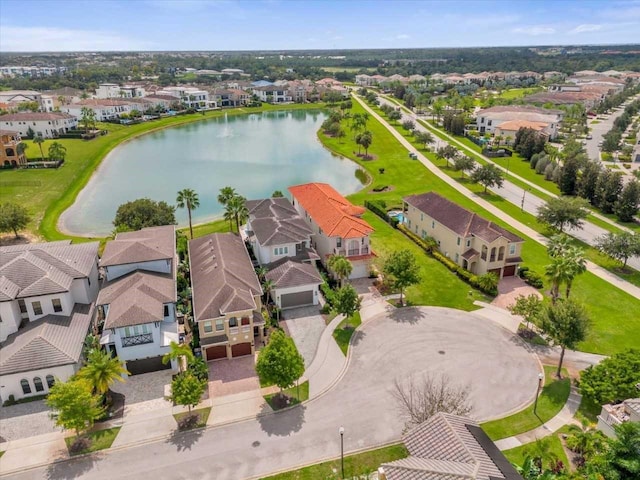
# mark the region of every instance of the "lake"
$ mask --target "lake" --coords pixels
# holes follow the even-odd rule
[[[177,192],[184,188],[191,188],[199,194],[200,206],[192,215],[194,224],[222,217],[223,209],[216,199],[221,187],[231,186],[248,199],[268,198],[274,190],[280,190],[287,195],[287,186],[316,181],[329,183],[345,196],[358,191],[362,186],[355,176],[357,165],[349,160],[334,155],[322,146],[317,137],[317,132],[327,116],[323,111],[292,110],[216,118],[165,129],[145,135],[116,147],[103,161],[74,204],[59,218],[62,230],[75,235],[106,236],[114,229],[112,222],[119,205],[128,201],[145,197],[174,204]],[[181,227],[188,224],[186,210],[177,209],[175,214]]]

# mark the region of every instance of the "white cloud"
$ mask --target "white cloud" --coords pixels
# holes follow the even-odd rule
[[[401,40],[405,40],[410,38],[410,36],[406,34],[400,34],[396,36],[396,39]]]
[[[115,51],[148,50],[156,47],[152,42],[141,40],[131,37],[126,37],[114,32],[94,30],[79,30],[51,27],[20,27],[5,25],[0,25],[0,43],[4,51],[87,51],[106,50]]]
[[[602,25],[598,24],[582,24],[577,26],[568,32],[570,34],[577,34],[582,33],[593,32],[598,31],[602,29]]]
[[[555,28],[549,26],[539,25],[528,26],[518,27],[511,30],[512,33],[519,34],[534,36],[547,35],[552,34],[556,32]]]

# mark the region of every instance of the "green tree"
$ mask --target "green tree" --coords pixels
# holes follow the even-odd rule
[[[365,131],[361,133],[357,136],[356,143],[361,146],[365,149],[365,158],[368,158],[368,148],[371,146],[373,139],[372,133],[368,130],[365,130]]]
[[[256,363],[256,371],[262,383],[275,384],[282,390],[290,386],[304,374],[304,360],[302,356],[298,351],[293,340],[289,337],[281,330],[274,330],[270,336],[269,343],[259,352],[258,359]]]
[[[603,213],[613,213],[616,204],[623,189],[622,172],[613,172],[608,169],[603,169],[598,179],[595,196],[595,205],[602,210]]]
[[[192,216],[192,210],[197,209],[200,205],[198,194],[194,190],[190,189],[184,189],[179,191],[177,195],[176,204],[177,208],[187,208],[190,232],[191,239],[193,239]]]
[[[603,452],[588,459],[584,470],[595,474],[592,478],[611,480],[637,480],[640,476],[640,422],[634,422],[628,421],[615,426],[616,438],[609,440],[608,447]]]
[[[244,222],[248,217],[248,210],[246,206],[246,198],[240,195],[236,195],[228,201],[226,207],[231,213],[235,221],[238,233],[240,224]]]
[[[413,135],[416,142],[422,144],[425,149],[431,144],[435,143],[435,138],[431,133],[426,131],[414,130]]]
[[[636,180],[630,180],[623,188],[614,206],[614,212],[621,222],[632,222],[639,209],[640,203],[640,183]]]
[[[441,147],[437,149],[436,153],[436,157],[440,159],[445,159],[447,168],[449,166],[449,162],[457,157],[458,153],[457,149],[451,145],[447,144],[447,145]]]
[[[46,402],[48,406],[52,409],[56,425],[68,430],[74,430],[77,436],[87,429],[93,426],[94,422],[104,414],[104,409],[100,407],[100,398],[92,393],[92,388],[89,382],[79,379],[72,379],[64,383],[62,382],[56,382],[49,392]]]
[[[279,190],[276,190],[272,193],[271,198],[283,198],[284,196],[283,192]]]
[[[34,144],[35,144],[39,147],[41,155],[41,160],[45,160],[45,157],[43,151],[43,144],[46,140],[40,135],[35,135],[32,140]]]
[[[93,349],[88,355],[86,365],[79,370],[77,374],[78,377],[87,381],[92,388],[92,391],[102,396],[108,393],[112,384],[116,381],[125,382],[123,375],[128,375],[129,373],[120,359],[116,357],[112,357],[106,350]]]
[[[415,123],[413,120],[407,119],[402,122],[402,128],[407,131],[409,132],[415,129]]]
[[[484,186],[484,193],[486,193],[488,188],[498,187],[499,189],[503,184],[503,178],[502,173],[498,167],[492,164],[485,164],[475,169],[470,176],[471,180],[476,183],[479,183]]]
[[[583,225],[583,220],[589,215],[588,204],[583,198],[557,197],[549,200],[543,205],[538,208],[537,220],[542,223],[563,232],[565,227],[581,229]]]
[[[394,109],[389,112],[387,116],[389,120],[393,123],[399,121],[402,117],[402,113],[398,110]]]
[[[58,142],[53,142],[48,149],[48,154],[49,160],[58,161],[63,161],[66,156],[66,149],[63,145]]]
[[[94,128],[96,120],[96,114],[94,110],[88,107],[81,107],[81,123],[82,123],[86,133],[88,133],[90,127]]]
[[[640,233],[630,233],[622,230],[620,233],[608,233],[596,239],[596,248],[605,254],[617,260],[622,263],[622,269],[626,268],[628,259],[634,256],[640,256]]]
[[[348,285],[343,286],[336,291],[334,299],[334,307],[337,313],[345,315],[346,323],[346,329],[349,326],[348,321],[354,314],[354,313],[360,309],[361,300],[353,286],[348,284]]]
[[[187,406],[189,411],[199,403],[207,384],[198,378],[192,373],[189,371],[178,373],[171,383],[171,392],[170,399],[174,404]]]
[[[220,204],[224,206],[228,206],[227,205],[231,199],[237,196],[235,189],[229,186],[227,186],[220,189],[217,199]]]
[[[400,291],[400,305],[404,305],[403,298],[403,293],[406,288],[419,282],[421,277],[420,271],[420,267],[415,257],[411,251],[407,250],[398,250],[391,253],[384,262],[383,271],[386,275],[390,276],[393,286]]]
[[[516,302],[508,307],[509,311],[513,314],[522,316],[526,324],[526,328],[529,329],[530,322],[535,321],[539,316],[543,307],[542,301],[538,295],[534,294],[527,295],[529,296],[520,295],[516,298]]]
[[[175,215],[175,208],[164,201],[154,201],[148,198],[142,198],[122,204],[118,208],[113,223],[116,228],[125,228],[133,231],[148,227],[176,224]]]
[[[569,299],[573,281],[575,277],[587,271],[586,265],[586,261],[583,250],[577,247],[572,247],[562,256],[565,266],[566,271],[565,280],[566,287],[565,292],[565,298]]]
[[[0,206],[0,232],[13,232],[16,238],[19,238],[18,232],[26,227],[32,218],[26,208],[21,205],[13,203],[2,203]]]
[[[195,357],[191,349],[190,345],[186,343],[180,344],[174,341],[170,341],[170,350],[162,358],[162,363],[166,365],[167,364],[175,360],[177,361],[178,365],[179,372],[183,372],[184,370],[182,367],[182,360],[183,356],[186,362],[187,366],[194,361]]]
[[[556,375],[560,379],[563,361],[566,348],[574,350],[579,342],[584,340],[588,332],[590,325],[590,320],[583,306],[569,299],[564,299],[546,307],[541,316],[541,325],[542,329],[549,337],[554,345],[561,346],[561,352]]]
[[[599,162],[589,161],[585,163],[585,164],[579,177],[577,187],[577,194],[581,197],[587,199],[591,204],[595,204],[596,190],[599,176],[602,170],[602,166]]]
[[[598,364],[589,367],[580,373],[580,393],[588,400],[595,404],[600,405],[608,403],[613,403],[627,399],[637,397],[638,393],[636,385],[640,382],[640,349],[629,349],[606,358]]]
[[[333,271],[338,278],[342,288],[344,279],[348,278],[351,274],[353,266],[349,260],[345,256],[341,255],[332,255],[329,259],[327,263],[328,268]]]
[[[462,178],[464,178],[464,171],[468,171],[472,172],[475,167],[475,161],[470,157],[465,155],[461,155],[454,158],[454,169],[457,171],[461,171]]]
[[[195,377],[204,382],[208,382],[209,368],[207,362],[201,358],[196,357],[191,361],[189,362],[187,367],[188,371],[194,375]]]
[[[565,160],[560,168],[560,172],[558,184],[560,190],[563,195],[574,195],[577,189],[579,169],[579,164],[577,158],[569,158]]]

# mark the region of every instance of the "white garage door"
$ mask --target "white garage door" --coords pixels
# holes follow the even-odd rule
[[[306,291],[286,294],[282,294],[280,298],[281,302],[281,309],[291,308],[313,304],[313,290]]]
[[[349,278],[351,279],[368,277],[369,273],[368,265],[365,263],[354,263],[353,266],[352,272]]]

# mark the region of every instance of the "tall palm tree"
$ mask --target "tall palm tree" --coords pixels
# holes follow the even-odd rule
[[[564,234],[558,234],[552,236],[549,241],[547,245],[547,252],[549,256],[553,258],[563,256],[565,252],[571,248],[571,241],[568,235]]]
[[[268,271],[266,267],[262,266],[260,266],[255,269],[255,270],[258,277],[260,281],[264,281],[265,280],[265,276]]]
[[[227,206],[233,214],[236,224],[236,228],[238,232],[240,223],[244,222],[248,216],[248,210],[245,204],[246,200],[242,195],[237,195],[232,198],[228,202]]]
[[[196,209],[200,206],[198,194],[194,190],[190,189],[184,189],[179,191],[177,195],[177,200],[176,200],[178,208],[187,208],[188,214],[190,233],[191,239],[193,239],[192,216],[192,210]]]
[[[552,302],[554,304],[556,303],[559,297],[559,293],[561,284],[566,282],[570,274],[571,268],[563,256],[552,258],[552,262],[544,268],[546,275],[550,280],[552,284],[551,290]]]
[[[577,275],[584,273],[586,270],[586,262],[583,250],[577,247],[572,247],[563,255],[566,265],[567,273],[565,281],[566,284],[565,297],[569,298],[573,281]]]
[[[344,279],[348,278],[351,273],[353,268],[351,263],[345,256],[339,255],[334,255],[329,258],[328,262],[328,266],[335,274],[338,278],[340,283],[340,287],[342,287]]]
[[[179,344],[174,341],[170,342],[170,351],[162,357],[162,363],[165,365],[174,360],[178,360],[178,367],[180,372],[183,372],[181,357],[185,357],[187,364],[188,364],[194,361],[195,357],[189,345],[185,343],[186,344]]]
[[[234,229],[232,227],[234,218],[234,214],[232,210],[229,205],[225,205],[225,210],[223,215],[223,219],[229,222],[229,230],[230,232]]]
[[[269,298],[271,293],[275,286],[275,284],[272,280],[268,279],[266,279],[262,284],[263,292],[264,290],[265,303],[268,304]]]
[[[235,189],[229,186],[228,186],[221,188],[217,198],[218,202],[224,206],[226,207],[228,203],[231,199],[232,198],[237,195]]]
[[[44,138],[40,135],[35,135],[33,139],[33,143],[37,145],[38,145],[39,148],[41,153],[41,160],[44,160],[45,158],[44,156],[42,144],[45,142]]]
[[[130,375],[124,366],[124,364],[118,357],[112,357],[107,351],[94,349],[87,355],[87,364],[78,371],[77,376],[88,381],[95,392],[101,395],[107,394],[107,401],[110,387],[114,381],[124,382],[125,380],[121,375]]]

